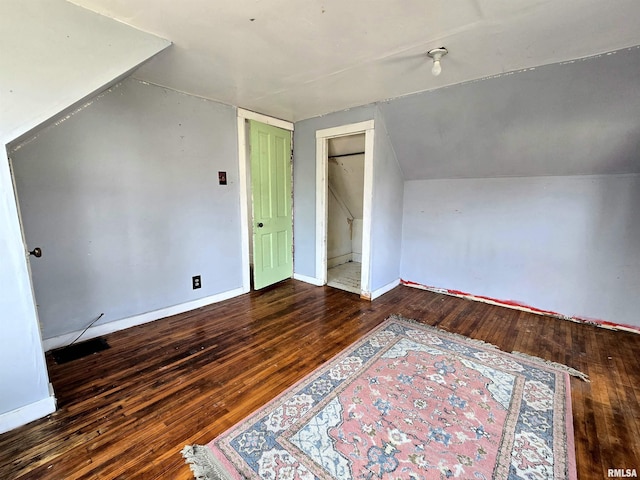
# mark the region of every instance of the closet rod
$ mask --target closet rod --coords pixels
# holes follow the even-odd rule
[[[362,155],[366,152],[362,151],[364,152],[358,152],[346,154],[336,155],[329,155],[328,158],[338,158],[352,156],[358,155]]]

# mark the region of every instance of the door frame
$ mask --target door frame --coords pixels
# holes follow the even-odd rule
[[[293,123],[241,108],[237,108],[237,115],[239,180],[240,200],[241,242],[242,268],[242,293],[250,292],[251,286],[250,261],[250,249],[249,245],[252,240],[252,232],[249,227],[248,208],[248,196],[251,188],[248,182],[248,174],[250,170],[250,160],[247,147],[251,138],[247,138],[245,124],[247,120],[254,120],[289,131],[293,133],[294,127]]]
[[[327,285],[327,235],[328,213],[328,139],[365,133],[364,174],[363,223],[361,297],[367,299],[371,299],[370,275],[371,255],[371,223],[373,188],[374,120],[355,123],[316,131],[316,279],[320,285]]]

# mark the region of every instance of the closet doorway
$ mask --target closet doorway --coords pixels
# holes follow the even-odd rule
[[[361,298],[371,299],[370,282],[370,260],[374,132],[374,120],[360,122],[316,131],[316,155],[317,177],[316,218],[317,223],[316,268],[317,281],[319,285],[327,285],[360,294]]]
[[[327,232],[327,285],[335,288],[361,294],[363,222],[365,133],[328,139],[328,157]]]

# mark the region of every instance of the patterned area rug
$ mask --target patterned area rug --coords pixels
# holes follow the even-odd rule
[[[569,374],[586,378],[583,374],[568,367],[519,354],[508,354],[486,344],[395,316],[388,319],[366,336],[261,409],[205,446],[186,446],[182,453],[198,479],[409,479],[454,478],[477,479],[576,479]]]

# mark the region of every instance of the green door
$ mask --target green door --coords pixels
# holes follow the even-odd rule
[[[253,234],[254,288],[259,289],[291,277],[293,273],[292,230],[291,145],[291,132],[251,120],[250,124],[251,140],[251,184],[253,208]]]

